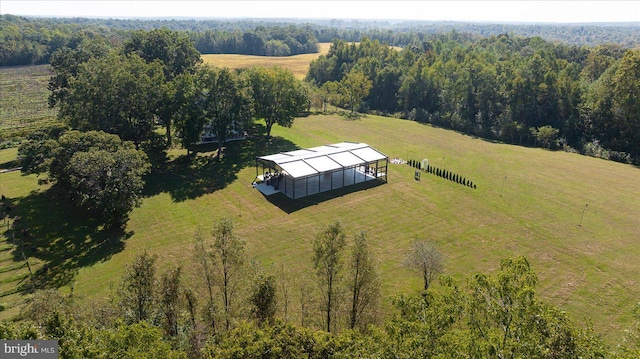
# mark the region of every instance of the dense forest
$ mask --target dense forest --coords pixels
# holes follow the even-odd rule
[[[120,20],[44,19],[25,18],[9,15],[0,16],[0,40],[3,45],[0,49],[0,66],[10,66],[48,63],[53,53],[62,47],[75,48],[84,40],[97,41],[116,48],[135,35],[137,31],[165,28],[175,30],[174,22],[145,22]],[[253,24],[253,28],[236,26],[223,29],[218,26],[182,26],[187,29],[178,30],[188,35],[200,53],[231,53],[272,56],[285,56],[318,52],[317,40],[310,28],[294,26],[268,26]]]
[[[307,79],[321,88],[321,95],[327,101],[352,73],[360,73],[371,83],[371,88],[359,104],[361,111],[372,111],[445,127],[486,138],[519,144],[573,150],[630,163],[637,163],[640,155],[640,119],[635,96],[640,90],[640,52],[613,45],[582,47],[548,42],[539,37],[527,38],[503,35],[478,38],[469,34],[451,32],[435,36],[420,44],[397,51],[375,40],[363,39],[360,44],[350,44],[341,40],[334,42],[328,54],[312,62]],[[348,101],[344,97],[331,100],[336,104],[348,106]]]
[[[232,53],[275,56],[284,56],[304,53],[317,52],[316,42],[329,42],[335,39],[358,41],[365,37],[395,46],[419,45],[434,35],[454,31],[485,37],[493,35],[508,34],[512,36],[529,37],[539,36],[547,41],[559,42],[581,46],[594,46],[604,44],[617,44],[626,48],[637,48],[640,44],[640,26],[634,23],[610,24],[483,24],[448,22],[341,20],[234,20],[186,19],[182,20],[152,19],[27,18],[4,14],[0,19],[0,40],[4,45],[0,50],[0,66],[10,66],[47,63],[52,53],[61,46],[72,46],[85,38],[100,38],[115,46],[123,42],[132,31],[164,28],[187,33],[200,53]]]

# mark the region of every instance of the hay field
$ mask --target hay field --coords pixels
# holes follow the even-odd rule
[[[331,43],[319,43],[319,53],[298,55],[283,57],[255,56],[250,55],[230,54],[207,54],[201,55],[204,63],[219,67],[226,67],[235,69],[256,66],[280,66],[288,69],[299,79],[303,79],[306,75],[308,71],[310,62],[321,55],[328,53]]]
[[[48,108],[48,100],[49,92],[46,86],[52,74],[50,65],[35,65],[33,66],[7,67],[0,67],[0,142],[16,136],[24,136],[35,128],[56,121],[57,110]]]

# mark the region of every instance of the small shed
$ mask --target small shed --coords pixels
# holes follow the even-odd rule
[[[280,192],[293,199],[301,198],[306,196],[372,180],[387,182],[388,157],[365,143],[340,142],[339,143],[263,156],[256,157],[256,177],[255,186],[266,195]]]

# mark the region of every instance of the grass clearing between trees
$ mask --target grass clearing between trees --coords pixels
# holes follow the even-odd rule
[[[384,298],[399,292],[419,292],[421,281],[401,265],[414,237],[434,240],[445,255],[445,273],[462,282],[475,273],[497,270],[501,258],[525,255],[540,278],[538,294],[579,320],[591,319],[596,330],[614,343],[631,322],[631,312],[639,294],[640,226],[640,168],[570,153],[500,144],[410,121],[374,116],[351,120],[335,115],[313,115],[297,119],[291,128],[274,127],[271,143],[262,138],[228,143],[220,162],[205,148],[190,162],[181,150],[172,150],[167,167],[150,175],[142,206],[134,210],[124,233],[109,233],[80,219],[83,215],[65,207],[65,201],[36,184],[38,179],[15,172],[0,174],[0,191],[15,203],[16,210],[23,214],[23,225],[33,225],[32,232],[42,237],[39,249],[31,257],[40,267],[49,264],[48,273],[38,272],[68,292],[73,284],[76,296],[90,301],[108,297],[118,285],[126,266],[143,248],[159,255],[160,272],[182,264],[188,286],[202,287],[193,260],[194,232],[200,227],[206,234],[220,218],[229,216],[236,222],[235,232],[247,242],[248,256],[273,271],[284,267],[293,279],[289,317],[299,325],[298,295],[301,278],[312,278],[312,243],[314,235],[336,219],[341,220],[351,242],[356,231],[365,229],[373,253],[379,264]],[[254,156],[343,141],[365,142],[389,156],[417,160],[428,159],[431,165],[462,175],[477,184],[476,190],[424,172],[420,181],[414,180],[414,169],[407,165],[389,164],[388,183],[356,191],[329,192],[295,201],[266,198],[250,185],[255,176]],[[0,158],[6,162],[13,154],[0,151]],[[16,264],[12,261],[5,261],[0,267]],[[21,299],[15,295],[9,299],[17,303]],[[391,309],[385,300],[387,315]],[[15,312],[9,309],[2,317]]]

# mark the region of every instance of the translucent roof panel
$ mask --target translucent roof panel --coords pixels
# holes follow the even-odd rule
[[[364,161],[353,154],[349,152],[343,152],[339,153],[335,153],[328,156],[330,157],[344,167],[348,167],[356,165],[362,163],[364,163]]]
[[[330,171],[342,168],[340,164],[333,160],[328,156],[313,157],[315,158],[306,159],[305,162],[320,172]]]
[[[365,147],[363,148],[355,149],[351,151],[353,154],[359,157],[368,162],[385,159],[387,157],[386,156],[377,151],[370,147]]]
[[[331,145],[331,146],[340,148],[345,149],[351,149],[365,147],[369,147],[367,144],[363,143],[344,142],[340,142],[342,143],[339,143]]]
[[[292,177],[297,178],[315,174],[319,173],[313,168],[303,161],[299,160],[297,161],[289,162],[280,164],[280,167]]]
[[[290,159],[292,157],[291,156],[281,153],[277,153],[279,154],[276,154],[260,157],[260,159],[276,162],[276,163],[282,160]]]
[[[350,167],[369,162],[386,159],[385,155],[372,148],[365,143],[342,142],[336,144],[320,146],[307,149],[302,149],[265,156],[257,157],[257,160],[267,161],[279,166],[293,178],[298,178],[338,169],[342,167]]]
[[[313,155],[314,153],[315,152],[305,149],[299,149],[301,150],[296,150],[283,153],[291,157],[304,157],[308,155]]]
[[[339,148],[332,145],[329,145],[325,146],[320,146],[307,149],[316,153],[332,153],[338,151],[339,151],[343,150]]]

